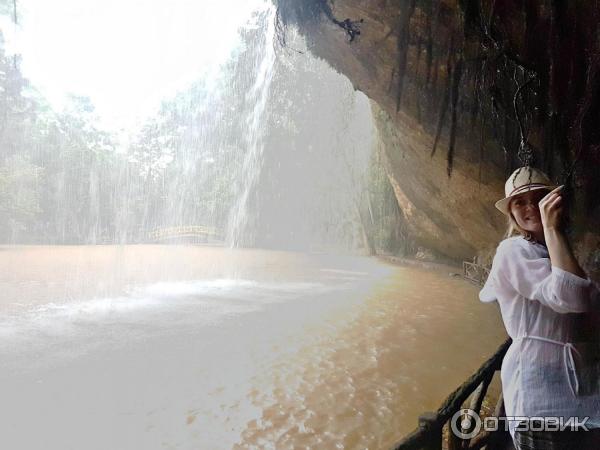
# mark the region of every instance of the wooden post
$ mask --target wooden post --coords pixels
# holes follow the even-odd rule
[[[473,410],[477,414],[481,417],[481,407],[486,394],[495,372],[490,372],[487,377],[483,379],[479,385],[472,394],[469,409]],[[462,449],[469,449],[470,445],[470,439],[464,439],[462,443]],[[465,433],[470,433],[473,429],[463,429],[462,432]],[[474,426],[474,423],[471,424]]]
[[[499,397],[495,408],[494,415],[497,417],[501,417],[505,415],[504,409],[503,392],[501,392]]]
[[[450,422],[448,422],[448,450],[461,450],[463,441],[460,437],[456,436],[452,430]]]
[[[419,428],[423,433],[427,435],[427,440],[423,449],[428,450],[442,450],[442,430],[441,426],[438,422],[438,415],[434,412],[426,412],[419,416]]]

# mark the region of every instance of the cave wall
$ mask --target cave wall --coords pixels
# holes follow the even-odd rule
[[[478,255],[488,260],[506,228],[506,218],[493,207],[494,201],[502,197],[505,178],[518,166],[529,163],[546,171],[558,183],[566,183],[572,221],[569,228],[576,252],[587,269],[597,274],[600,267],[600,179],[596,174],[600,164],[600,75],[599,28],[600,6],[596,1],[529,0],[521,2],[505,0],[399,0],[278,0],[279,16],[284,23],[296,25],[307,39],[311,52],[326,60],[371,99],[386,170],[413,237],[420,244],[457,261]]]
[[[479,182],[479,165],[465,160],[458,165],[450,178],[446,175],[446,159],[442,152],[430,157],[433,138],[421,128],[415,120],[404,114],[400,114],[400,118],[393,117],[373,101],[372,110],[381,145],[382,157],[387,174],[407,223],[411,235],[420,245],[451,258],[469,259],[489,247],[493,239],[499,239],[505,230],[506,221],[493,206],[498,191],[503,191],[503,181],[498,178],[488,179],[484,177]]]

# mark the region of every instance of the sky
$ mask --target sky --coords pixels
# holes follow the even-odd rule
[[[266,7],[268,0],[19,0],[18,5],[18,27],[3,21],[1,28],[7,37],[9,52],[12,48],[23,55],[21,70],[52,104],[59,109],[63,106],[65,95],[69,93],[91,97],[101,120],[101,127],[114,131],[133,128],[156,109],[161,99],[172,95],[195,79],[217,73],[219,67],[239,44],[238,28],[250,20],[253,10]]]

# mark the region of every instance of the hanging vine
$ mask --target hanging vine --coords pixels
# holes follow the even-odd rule
[[[454,155],[457,126],[457,105],[459,97],[459,88],[463,72],[463,60],[461,55],[453,70],[452,77],[451,100],[451,120],[449,142],[447,157],[447,174],[449,178],[452,172]]]
[[[400,9],[400,23],[397,41],[398,61],[396,74],[398,78],[398,85],[396,91],[396,112],[399,112],[402,99],[403,86],[406,73],[407,57],[410,35],[410,21],[415,10],[416,0],[403,0]]]
[[[428,86],[431,74],[431,70],[433,59],[433,13],[432,0],[425,0],[424,5],[425,12],[426,16],[426,79],[425,86]]]
[[[451,64],[454,46],[452,38],[449,43],[447,51],[446,70],[446,85],[444,89],[444,95],[440,107],[435,136],[430,157],[434,156],[440,139],[447,111],[450,96],[451,88],[452,68],[452,64]]]
[[[521,165],[526,166],[532,165],[533,161],[533,150],[527,139],[522,117],[519,112],[518,100],[523,89],[529,85],[535,80],[535,76],[530,77],[532,78],[527,79],[524,83],[520,84],[515,92],[513,99],[513,106],[519,127],[520,141],[518,155]],[[517,81],[514,75],[515,82]]]

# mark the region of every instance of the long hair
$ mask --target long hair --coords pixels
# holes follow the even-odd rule
[[[504,238],[507,238],[518,235],[522,235],[526,240],[530,241],[534,240],[533,236],[532,236],[531,232],[525,230],[518,225],[512,213],[509,208],[508,219],[508,226]],[[510,204],[509,207],[510,209]]]

